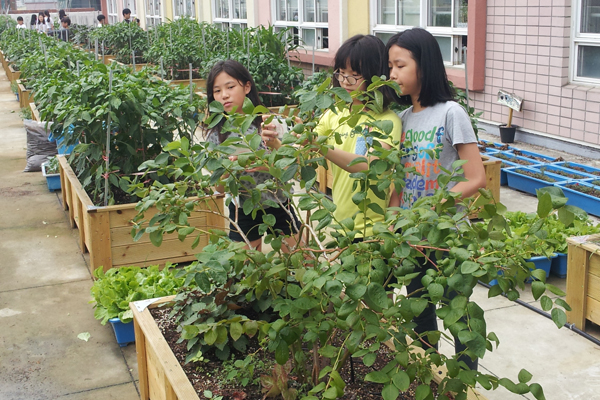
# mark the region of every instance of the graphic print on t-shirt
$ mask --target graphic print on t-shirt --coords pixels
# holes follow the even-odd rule
[[[439,188],[437,178],[441,171],[440,166],[440,153],[443,147],[442,140],[444,133],[444,127],[433,126],[431,129],[419,131],[410,129],[402,132],[402,142],[405,150],[411,153],[403,158],[403,164],[405,168],[414,167],[417,173],[406,173],[406,185],[403,191],[401,199],[401,207],[409,207],[420,197],[433,195],[434,191]],[[424,150],[433,150],[433,159],[429,153],[431,153]]]

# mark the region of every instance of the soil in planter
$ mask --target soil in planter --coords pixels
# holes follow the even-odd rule
[[[563,167],[575,170],[580,172],[584,172],[590,174],[600,176],[600,171],[589,171],[581,167],[576,166],[571,164],[567,162],[567,163],[564,164]]]
[[[548,162],[546,158],[535,156],[528,154],[526,154],[519,150],[514,149],[513,152],[515,155],[533,159],[542,162]],[[557,162],[566,161],[561,157],[559,157],[549,162]]]
[[[572,184],[570,184],[564,185],[567,187],[573,190],[592,196],[599,198],[600,198],[600,190],[596,189],[592,187],[580,185],[576,183]]]
[[[482,140],[478,141],[478,147],[479,145],[481,150],[481,148],[485,149],[490,148],[499,150],[504,151],[509,150],[509,145],[507,144],[501,145],[499,146],[493,143],[481,141]]]
[[[500,153],[495,153],[497,154],[493,154],[493,157],[498,158],[516,163],[516,164],[525,165],[532,165],[535,163],[525,160],[519,159],[515,157],[512,157],[508,155]]]
[[[236,369],[233,365],[234,361],[223,362],[212,354],[204,355],[208,362],[195,362],[185,363],[187,352],[186,343],[177,343],[181,335],[176,331],[177,325],[173,319],[169,318],[170,310],[166,309],[155,308],[150,311],[169,346],[201,399],[205,398],[203,394],[205,390],[211,391],[214,396],[223,396],[223,400],[260,400],[264,398],[259,381],[260,375],[271,375],[272,367],[275,363],[273,354],[265,351],[255,338],[250,340],[246,354],[232,352],[233,357],[237,360],[244,360],[247,354],[255,353],[259,356],[255,364],[255,372],[250,384],[244,387],[239,383],[227,379],[227,375]],[[383,385],[370,382],[364,382],[363,377],[370,372],[381,369],[391,360],[386,345],[382,347],[373,366],[368,367],[363,364],[361,359],[353,359],[353,373],[355,377],[355,382],[351,382],[351,369],[349,361],[339,374],[347,383],[343,400],[377,400],[382,399],[381,393]],[[406,392],[400,393],[399,400],[414,400],[417,385],[413,383]],[[304,389],[293,374],[290,374],[288,384],[290,388],[296,388],[300,392]],[[431,388],[435,399],[437,396],[437,384],[432,381]],[[309,364],[306,369],[311,370]]]
[[[584,179],[587,177],[582,175],[571,173],[557,169],[553,169],[549,171],[547,171],[559,175],[564,176],[573,179]],[[547,170],[547,168],[546,167],[542,167],[539,169],[543,172]]]
[[[556,180],[555,179],[545,175],[546,174],[518,169],[513,172],[523,175],[549,182],[556,182]]]

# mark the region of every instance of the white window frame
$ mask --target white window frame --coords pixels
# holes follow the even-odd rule
[[[315,49],[318,50],[328,51],[329,45],[329,22],[315,22],[305,21],[304,11],[306,2],[313,2],[315,5],[315,18],[317,8],[316,3],[321,0],[298,0],[298,21],[284,21],[278,19],[277,10],[277,4],[279,0],[271,0],[272,21],[274,21],[273,25],[277,28],[293,28],[297,29],[297,34],[300,38],[304,38],[304,31],[315,30]],[[307,44],[299,43],[301,47],[303,47],[308,50],[314,47]],[[329,9],[329,2],[334,0],[327,0],[327,14]]]
[[[378,14],[379,5],[381,0],[370,0],[371,29],[372,35],[383,34],[393,34],[416,27],[424,28],[436,37],[445,38],[451,38],[451,58],[450,62],[445,61],[445,65],[464,68],[462,37],[468,36],[468,27],[440,27],[428,25],[430,0],[420,0],[420,13],[418,26],[404,25],[380,24],[378,22],[379,12]],[[455,21],[455,13],[457,9],[455,2],[461,0],[452,0],[451,21]],[[395,21],[398,21],[397,15],[398,9],[397,0],[395,2]],[[458,49],[458,51],[453,50]]]
[[[128,8],[131,10],[131,17],[137,17],[137,4],[136,0],[123,0],[123,9]]]
[[[148,28],[152,26],[160,25],[163,21],[164,12],[162,0],[144,0],[144,4],[146,17],[146,27]],[[158,9],[158,15],[156,12]]]
[[[108,24],[112,25],[118,23],[119,21],[119,16],[117,12],[117,0],[107,0],[107,12]]]
[[[248,4],[248,0],[212,0],[212,20],[215,25],[220,25],[223,30],[234,29],[247,28],[248,24],[248,18],[247,20],[248,10],[247,11]],[[233,18],[234,4],[236,3],[241,5],[242,1],[246,9],[246,18]],[[217,17],[217,8],[222,2],[227,3],[229,11],[229,17]]]
[[[600,47],[600,33],[581,33],[582,7],[582,0],[572,0],[572,6],[574,23],[572,24],[571,33],[569,71],[570,80],[575,83],[579,83],[596,85],[600,85],[600,78],[580,77],[576,75],[579,67],[579,59],[578,54],[580,46],[593,46]]]
[[[172,0],[173,11],[174,19],[177,19],[182,17],[186,17],[194,19],[196,18],[196,0]],[[179,7],[177,7],[177,4],[181,4],[183,12],[179,12]]]

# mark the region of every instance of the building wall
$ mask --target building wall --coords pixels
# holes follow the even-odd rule
[[[571,10],[571,0],[508,0],[487,0],[488,22],[486,36],[486,67],[485,86],[483,92],[471,92],[475,109],[483,112],[482,119],[505,124],[508,118],[508,108],[496,103],[498,89],[505,89],[523,98],[523,112],[514,112],[513,123],[522,128],[561,139],[595,145],[600,144],[600,87],[569,84]]]

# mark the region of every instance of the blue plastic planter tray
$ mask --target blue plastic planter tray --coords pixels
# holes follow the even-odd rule
[[[109,319],[115,334],[117,342],[120,347],[124,347],[131,343],[135,342],[135,336],[133,320],[128,323],[124,323],[118,318],[113,318]]]
[[[508,185],[508,181],[506,171],[504,171],[508,168],[517,167],[521,166],[518,164],[510,161],[502,160],[501,173],[501,183],[500,181],[501,186],[506,186]]]
[[[555,161],[556,159],[557,158],[538,153],[514,148],[511,148],[508,152],[518,155],[513,152],[517,151],[521,154],[517,156],[523,157],[540,163],[551,163]]]
[[[51,133],[49,134],[48,140],[52,142],[56,141],[58,152],[58,154],[63,155],[67,155],[71,153],[76,145],[67,146],[62,144],[64,142],[64,138],[63,137],[57,138]],[[63,134],[68,135],[72,135],[73,133],[73,125],[70,125],[68,128],[63,131]]]
[[[480,139],[479,142],[482,142],[488,145],[492,145],[492,144],[498,148],[496,148],[486,147],[487,151],[506,151],[504,150],[500,150],[500,148],[507,146],[508,151],[509,150],[512,149],[512,146],[507,145],[507,144],[489,141],[487,140]]]
[[[546,274],[546,278],[548,278],[550,274],[552,264],[554,259],[559,258],[555,255],[549,259],[544,256],[537,256],[524,260],[527,262],[533,262],[535,266],[535,269],[540,269],[544,270]],[[491,286],[498,284],[497,279],[492,279],[489,284]],[[529,278],[526,282],[531,283],[533,278]],[[498,275],[502,275],[502,271],[498,271]]]
[[[579,170],[583,170],[592,175],[596,177],[596,179],[600,179],[600,169],[598,168],[592,167],[587,165],[570,162],[556,162],[558,163],[553,163],[553,165],[562,166],[560,167],[578,170],[578,172],[582,172]]]
[[[569,188],[568,185],[577,185],[596,189],[600,191],[600,186],[596,186],[586,182],[581,181],[577,182],[572,181],[570,182],[562,182],[556,185],[560,187],[563,191],[568,200],[567,204],[576,206],[584,210],[588,213],[596,216],[600,216],[600,198]]]
[[[520,171],[525,171],[537,173],[541,171],[530,168],[520,167],[512,167],[504,170],[507,172],[508,186],[514,189],[535,195],[536,195],[536,190],[541,188],[556,185],[554,184],[565,182],[567,178],[550,173],[544,173],[549,178],[554,179],[554,182],[546,181],[518,173]]]
[[[570,180],[574,180],[579,181],[587,179],[591,179],[595,178],[600,179],[600,177],[594,177],[593,175],[574,170],[573,170],[556,165],[552,164],[541,164],[543,165],[531,166],[527,168],[538,170],[536,171],[547,173],[549,172],[558,175],[562,176],[564,181]],[[572,177],[565,176],[564,174],[572,175]]]
[[[556,276],[560,278],[566,278],[567,274],[567,254],[563,253],[556,253],[557,257],[552,259],[551,270],[551,274]]]
[[[61,190],[61,187],[60,174],[48,174],[46,173],[46,169],[47,163],[43,163],[41,167],[43,176],[46,178],[48,188],[50,192],[53,192],[57,190]]]

